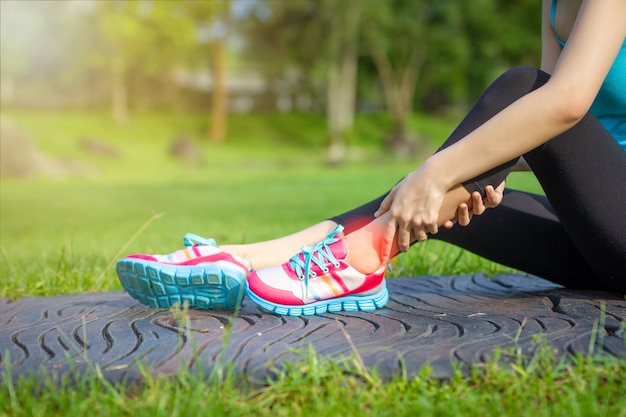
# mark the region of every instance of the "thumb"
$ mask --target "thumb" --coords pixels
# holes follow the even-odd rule
[[[385,213],[389,210],[393,201],[392,191],[384,198],[380,205],[378,209],[374,214],[375,217],[379,217]]]

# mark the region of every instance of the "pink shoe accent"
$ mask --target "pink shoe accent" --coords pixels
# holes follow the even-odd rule
[[[228,262],[241,269],[247,272],[250,271],[250,267],[247,261],[235,256],[222,251],[218,248],[215,248],[216,252],[208,255],[203,255],[197,245],[194,245],[191,249],[197,257],[178,262],[174,262],[163,260],[151,255],[139,254],[128,255],[126,258],[130,258],[141,259],[171,265],[187,266],[200,265],[212,263]]]
[[[265,308],[281,314],[297,315],[302,314],[314,314],[325,311],[352,310],[364,310],[371,311],[384,305],[388,298],[384,278],[384,266],[371,274],[363,274],[351,267],[345,260],[347,256],[347,249],[339,234],[342,230],[340,226],[324,240],[313,247],[305,247],[287,263],[279,266],[265,268],[252,272],[248,277],[248,294],[253,301]]]

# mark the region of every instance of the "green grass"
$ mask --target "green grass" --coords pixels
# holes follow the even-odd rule
[[[465,416],[513,416],[626,417],[626,369],[624,361],[613,358],[574,358],[568,362],[555,359],[546,346],[532,359],[524,358],[514,351],[499,352],[500,358],[505,357],[512,363],[506,367],[494,361],[465,375],[458,372],[449,380],[443,381],[429,377],[429,368],[424,368],[413,378],[399,377],[387,382],[359,366],[357,358],[340,363],[319,358],[314,352],[305,352],[301,361],[293,363],[265,386],[250,386],[229,374],[218,378],[184,371],[170,377],[147,375],[142,385],[110,384],[96,372],[59,382],[47,377],[24,378],[14,384],[6,380],[0,383],[0,413],[9,416],[159,416],[170,417],[195,415],[224,416]]]
[[[354,131],[368,131],[362,142],[353,141],[352,147],[360,150],[341,168],[328,168],[324,163],[323,146],[286,138],[308,130],[323,136],[324,121],[317,116],[267,115],[274,131],[261,116],[233,116],[230,130],[233,136],[224,144],[211,144],[201,139],[204,129],[200,115],[166,117],[158,114],[139,114],[128,127],[115,127],[104,114],[97,112],[17,112],[3,111],[3,115],[24,130],[48,157],[82,162],[97,170],[97,174],[64,178],[45,177],[28,180],[2,180],[0,192],[0,271],[4,280],[0,296],[14,298],[26,296],[120,289],[118,281],[108,266],[121,252],[166,253],[177,249],[182,235],[188,231],[215,237],[219,242],[238,243],[258,241],[290,233],[356,206],[380,195],[407,172],[418,165],[419,161],[398,161],[368,142],[384,132],[381,128],[374,134],[376,122],[387,123],[381,116],[361,117]],[[446,274],[481,271],[491,274],[508,270],[439,242],[428,242],[414,247],[409,255],[397,259],[393,275]],[[190,164],[170,157],[166,150],[178,131],[193,137],[203,155],[200,162]],[[111,158],[87,153],[78,146],[83,137],[97,138],[116,148],[121,157]],[[420,116],[413,123],[433,135],[445,136],[452,128],[443,121]],[[528,189],[538,189],[531,176],[521,175],[510,181]],[[136,231],[155,215],[161,215],[129,246],[124,248]],[[258,139],[244,138],[244,132],[254,132]]]
[[[121,289],[111,265],[119,256],[130,252],[161,253],[176,250],[185,231],[214,237],[220,242],[242,243],[263,240],[290,233],[380,195],[420,161],[399,161],[382,152],[375,139],[388,121],[380,116],[360,117],[350,146],[357,151],[344,166],[330,169],[323,164],[324,121],[318,116],[233,116],[228,144],[209,144],[200,140],[206,128],[202,115],[139,115],[125,128],[116,128],[99,112],[2,112],[27,132],[47,156],[80,161],[97,169],[97,175],[1,181],[0,186],[0,297],[13,298]],[[29,416],[130,415],[134,416],[239,415],[472,415],[568,415],[626,415],[625,361],[610,359],[578,359],[567,363],[556,360],[547,348],[535,358],[523,358],[511,351],[514,366],[505,368],[496,363],[446,382],[433,381],[425,368],[417,378],[399,378],[386,382],[358,366],[358,360],[344,365],[326,361],[311,353],[266,387],[248,387],[232,375],[217,379],[185,372],[170,378],[148,375],[143,386],[110,385],[95,373],[58,384],[50,380],[24,379],[13,385],[5,377],[0,384],[0,415]],[[498,273],[509,270],[440,242],[425,242],[394,261],[393,276],[469,273],[473,272]],[[195,139],[202,152],[202,161],[187,165],[166,155],[170,140],[181,132]],[[87,154],[77,146],[81,137],[96,137],[116,147],[121,156],[117,159]],[[411,125],[433,139],[430,148],[452,128],[446,121],[417,116]],[[538,191],[536,182],[526,174],[512,178],[509,184]],[[141,229],[137,239],[130,240]]]

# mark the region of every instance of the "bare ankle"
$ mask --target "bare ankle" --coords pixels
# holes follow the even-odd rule
[[[345,238],[344,242],[347,248],[348,254],[345,261],[356,270],[364,274],[370,274],[378,270],[382,264],[380,255],[373,245],[363,245],[361,240],[350,238],[350,235]]]

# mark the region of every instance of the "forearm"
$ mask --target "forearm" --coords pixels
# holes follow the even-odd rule
[[[552,99],[559,96],[555,89],[547,84],[516,101],[488,121],[456,143],[440,151],[427,160],[422,168],[428,172],[446,189],[467,181],[493,168],[518,157],[537,147],[570,128],[578,121],[578,116],[568,113],[567,109],[559,108],[561,101]]]

